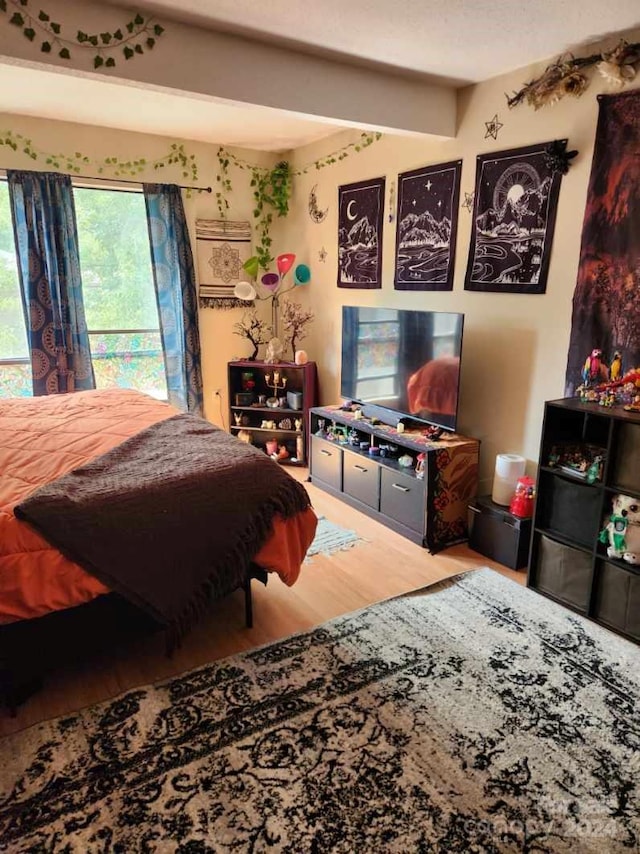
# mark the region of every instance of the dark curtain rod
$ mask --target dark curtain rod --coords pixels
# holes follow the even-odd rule
[[[87,176],[71,174],[70,177],[73,179],[77,179],[91,181],[96,181],[113,182],[121,184],[128,184],[142,186],[143,183],[161,183],[159,182],[146,182],[130,180],[118,178],[113,178],[93,176]],[[198,191],[210,193],[212,192],[212,187],[198,187],[183,185],[176,185],[181,189]],[[7,171],[5,168],[1,171]]]
[[[69,177],[82,180],[95,181],[93,180],[135,185],[142,186],[143,183],[163,183],[161,182],[144,181],[146,182],[116,178],[112,178],[91,176],[73,175],[73,174]],[[199,191],[210,193],[212,192],[212,187],[198,187],[183,185],[176,185],[181,189]]]

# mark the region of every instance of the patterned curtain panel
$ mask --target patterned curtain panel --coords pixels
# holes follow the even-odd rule
[[[32,368],[33,391],[35,396],[92,389],[95,385],[83,303],[75,211],[71,181],[69,175],[8,170],[7,174],[22,294],[24,303]]]
[[[203,400],[199,334],[197,312],[197,289],[190,241],[180,189],[177,185],[143,184],[144,189],[154,280],[159,315],[169,402],[180,409],[199,414],[203,413]]]

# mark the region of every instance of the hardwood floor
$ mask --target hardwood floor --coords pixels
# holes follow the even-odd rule
[[[21,706],[16,717],[10,718],[6,711],[0,711],[0,735],[8,734],[40,721],[59,716],[102,701],[137,686],[159,681],[214,660],[306,630],[332,618],[393,596],[416,590],[458,573],[487,565],[519,583],[525,582],[525,573],[512,571],[472,551],[465,545],[456,546],[434,555],[309,484],[305,483],[317,513],[342,526],[355,530],[365,541],[329,557],[316,555],[312,562],[304,565],[299,581],[289,589],[276,577],[271,577],[266,588],[258,582],[253,582],[254,628],[244,628],[244,594],[238,592],[212,606],[211,613],[185,640],[181,648],[170,658],[165,657],[162,638],[158,636],[106,655],[85,665],[59,671],[47,677],[45,686]],[[290,470],[303,481],[306,476],[306,470]]]

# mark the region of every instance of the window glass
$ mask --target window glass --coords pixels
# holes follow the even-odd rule
[[[142,193],[100,189],[74,188],[84,303],[97,388],[116,387],[134,388],[165,400],[167,393],[158,317],[153,281],[144,197]]]

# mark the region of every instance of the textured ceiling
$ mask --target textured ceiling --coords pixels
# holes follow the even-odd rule
[[[272,0],[133,0],[129,6],[117,0],[102,0],[112,6],[152,11],[162,18],[241,35],[253,39],[392,73],[420,76],[447,84],[476,82],[545,60],[573,47],[640,26],[640,0],[416,0],[300,0],[296,3]],[[145,89],[92,75],[77,76],[10,62],[0,65],[0,111],[272,151],[292,149],[328,135],[345,126],[340,122],[328,123],[281,110],[243,105],[218,98],[200,98],[189,92]]]
[[[337,55],[359,64],[378,64],[401,71],[460,81],[477,82],[540,61],[571,48],[640,25],[640,0],[471,0],[297,0],[136,0],[136,8],[156,11],[161,16],[248,35],[258,39],[293,46],[304,52]],[[106,0],[112,5],[123,5],[119,0]]]

